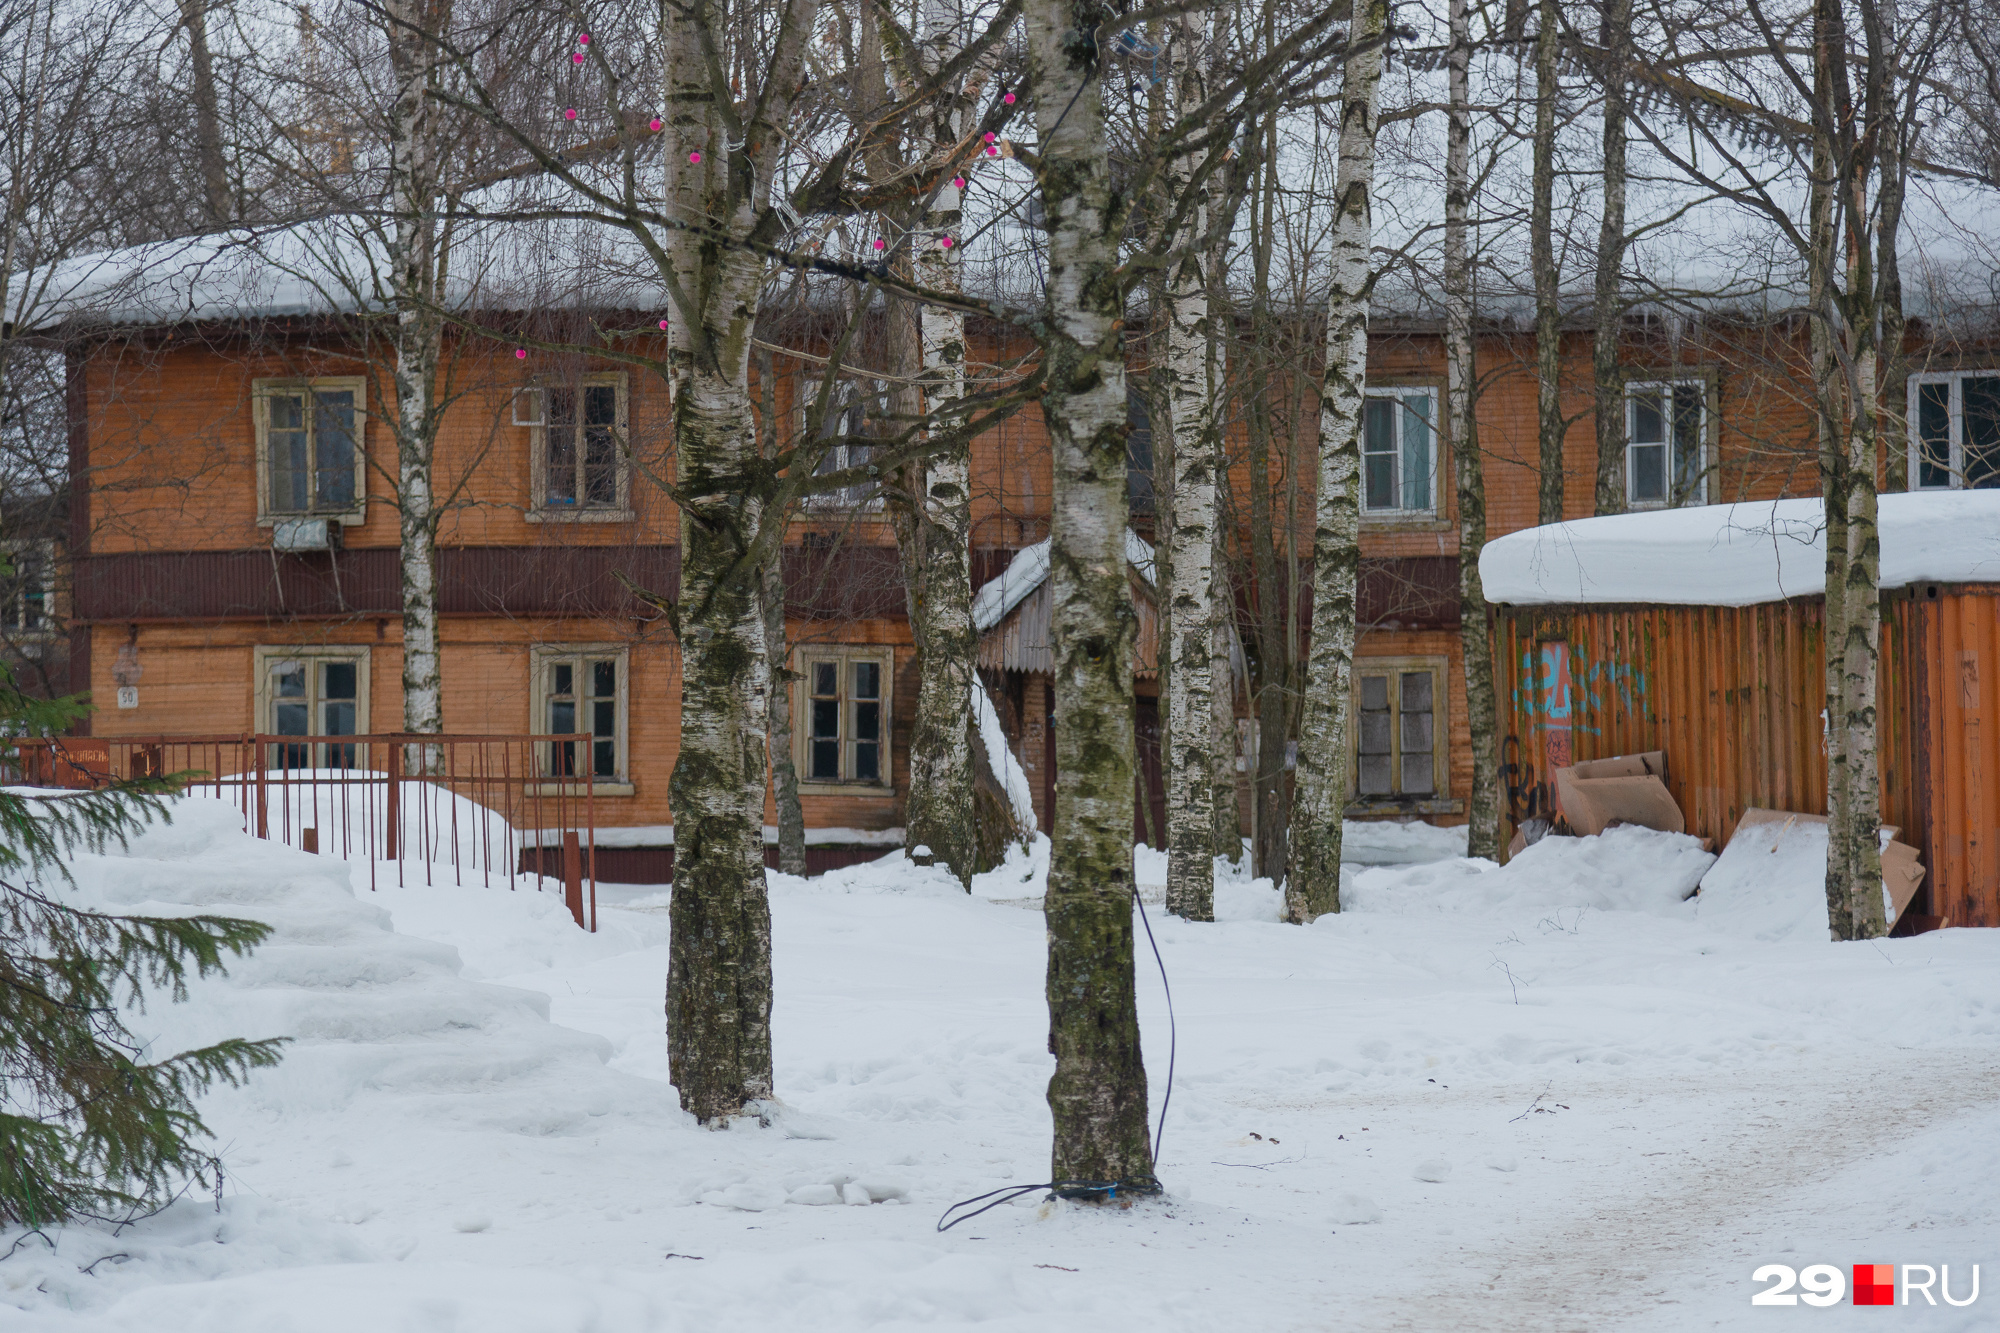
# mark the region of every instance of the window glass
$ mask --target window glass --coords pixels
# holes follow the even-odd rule
[[[547,423],[544,429],[546,453],[546,500],[549,505],[572,505],[577,503],[577,448],[576,396],[574,390],[567,388],[553,388],[547,391]]]
[[[1430,794],[1433,790],[1433,714],[1432,701],[1433,675],[1428,671],[1400,673],[1399,713],[1401,768],[1401,791],[1405,794]]]
[[[874,422],[887,413],[886,386],[874,382],[868,389],[852,381],[843,381],[833,387],[828,406],[819,424],[818,439],[829,442],[813,472],[819,477],[867,465],[876,449],[867,440]],[[834,508],[866,508],[879,499],[879,485],[874,480],[865,480],[810,497],[812,505]],[[816,390],[807,410],[817,403]]]
[[[1432,470],[1432,437],[1429,394],[1408,394],[1403,397],[1402,428],[1402,508],[1411,512],[1431,509]]]
[[[1397,459],[1395,435],[1396,405],[1392,399],[1372,395],[1365,400],[1363,444],[1363,507],[1370,510],[1393,510],[1397,503]]]
[[[1963,408],[1963,486],[1970,488],[2000,488],[2000,376],[1967,376],[1962,380]]]
[[[304,394],[277,394],[267,399],[268,422],[267,443],[270,509],[280,512],[302,512],[308,508],[308,484],[311,475]]]
[[[305,737],[357,736],[363,727],[362,662],[358,657],[308,657],[301,659],[273,659],[267,660],[269,715],[264,724],[269,735]],[[273,765],[282,768],[352,768],[358,763],[358,746],[351,744],[284,743],[273,747]]]
[[[549,776],[574,777],[582,771],[581,748],[588,748],[589,770],[597,778],[615,778],[619,775],[618,730],[619,672],[616,658],[577,656],[552,660],[547,663],[546,725],[550,735],[589,735],[589,742],[551,743],[549,753]]]
[[[351,509],[355,499],[355,395],[353,390],[314,390],[314,419],[313,436],[315,509],[328,511]]]
[[[888,729],[885,664],[872,656],[810,659],[803,666],[806,714],[805,777],[815,781],[881,783],[888,778]]]
[[[1951,484],[1950,461],[1951,446],[1950,405],[1952,386],[1950,380],[1919,383],[1917,391],[1917,428],[1919,451],[1917,483],[1919,487],[1947,487]]]
[[[618,419],[619,388],[617,384],[588,384],[580,386],[554,387],[544,390],[544,420],[541,437],[544,494],[541,502],[550,507],[615,508],[619,502],[619,481],[621,464]]]
[[[1681,383],[1673,387],[1674,417],[1674,498],[1681,502],[1695,501],[1700,498],[1702,480],[1701,443],[1705,388],[1699,383]]]
[[[855,747],[853,775],[857,781],[880,781],[881,708],[880,697],[880,664],[875,662],[853,662],[852,666],[854,707],[854,737]]]
[[[1392,792],[1393,751],[1388,677],[1381,675],[1362,675],[1360,692],[1357,788],[1362,795],[1383,795]]]
[[[1371,671],[1365,661],[1356,673],[1355,792],[1359,799],[1423,798],[1438,795],[1441,775],[1437,770],[1436,746],[1439,739],[1436,691],[1441,667],[1427,660],[1418,663],[1384,662],[1376,660]]]

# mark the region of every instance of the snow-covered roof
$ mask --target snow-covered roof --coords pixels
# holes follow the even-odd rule
[[[1642,603],[1684,605],[1744,606],[1824,593],[1825,529],[1822,501],[1816,498],[1701,506],[1580,520],[1521,530],[1488,543],[1479,560],[1487,600],[1512,605]],[[2000,490],[1885,494],[1879,499],[1880,585],[1890,589],[1921,582],[2000,582]]]
[[[1050,539],[1045,539],[1017,552],[1006,570],[977,590],[972,601],[971,614],[976,631],[982,634],[997,625],[1048,578],[1050,570]],[[1127,527],[1126,532],[1126,552],[1128,561],[1147,583],[1155,583],[1153,545]]]

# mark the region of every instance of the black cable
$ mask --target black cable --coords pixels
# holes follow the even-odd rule
[[[1177,1050],[1177,1031],[1171,997],[1171,991],[1163,961],[1135,880],[1133,887],[1133,895],[1159,968],[1167,1003],[1170,1028],[1170,1050],[1167,1080],[1153,1146],[1153,1163],[1156,1169],[1160,1160],[1160,1144],[1163,1138],[1164,1124],[1171,1098]]]
[[[1106,1201],[1115,1200],[1119,1189],[1125,1189],[1128,1193],[1159,1194],[1163,1189],[1155,1176],[1127,1181],[1109,1181],[1065,1180],[1003,1187],[951,1204],[939,1218],[936,1229],[940,1234],[958,1224],[1038,1190],[1049,1189],[1052,1197],[1077,1198],[1100,1196]],[[1167,1083],[1153,1144],[1153,1162],[1157,1168],[1165,1120],[1171,1097],[1177,1052],[1177,1033],[1167,973],[1135,882],[1133,895],[1159,969],[1167,1001],[1170,1029],[1170,1050]],[[955,1211],[986,1200],[993,1200],[959,1217],[951,1217]]]

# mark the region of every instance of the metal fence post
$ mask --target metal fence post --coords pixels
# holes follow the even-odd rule
[[[399,862],[399,883],[401,882],[400,791],[402,762],[401,746],[392,740],[387,745],[387,778],[385,836],[385,859]]]
[[[267,773],[261,738],[254,735],[250,739],[251,756],[254,767],[256,836],[261,839],[269,839]]]
[[[564,830],[562,847],[565,901],[573,917],[580,928],[586,928],[581,881],[582,860],[578,833],[573,830]]]

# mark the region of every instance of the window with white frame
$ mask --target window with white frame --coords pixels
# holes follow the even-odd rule
[[[1443,658],[1361,659],[1354,663],[1354,793],[1361,803],[1443,798],[1448,756],[1444,688],[1446,664]]]
[[[548,735],[582,735],[588,740],[546,743],[540,760],[545,780],[568,783],[587,777],[593,783],[617,783],[625,781],[628,671],[628,652],[621,644],[535,646],[531,656],[534,675],[533,703],[537,730]]]
[[[1707,387],[1703,380],[1629,382],[1626,387],[1627,433],[1627,502],[1634,507],[1697,505],[1705,502]]]
[[[1365,402],[1362,447],[1362,513],[1371,516],[1433,515],[1436,511],[1437,463],[1435,409],[1436,396],[1432,389],[1389,388],[1368,390]]]
[[[365,735],[368,726],[369,651],[366,647],[314,646],[261,646],[255,649],[258,728],[268,736],[303,738],[272,745],[270,763],[280,769],[352,768],[356,763],[356,745],[305,739]]]
[[[274,522],[281,517],[327,517],[351,524],[363,521],[365,501],[365,381],[358,377],[299,380],[260,380],[253,383],[260,521]]]
[[[1986,489],[2000,487],[2000,369],[1910,375],[1909,469],[1912,489]]]
[[[815,783],[887,786],[893,781],[890,753],[892,654],[888,649],[801,648],[799,655],[800,727],[798,763],[802,780]]]
[[[608,520],[629,518],[630,486],[627,377],[619,372],[588,374],[571,383],[530,386],[515,392],[514,423],[529,427],[531,439],[533,517]]]
[[[45,539],[8,543],[0,548],[7,562],[7,573],[0,580],[0,631],[15,647],[31,652],[39,651],[39,644],[54,635],[58,627],[53,618],[53,544]]]
[[[832,385],[824,411],[819,411],[818,385],[811,386],[801,407],[802,435],[809,432],[823,453],[813,472],[817,476],[824,476],[867,465],[877,450],[873,440],[879,421],[888,411],[886,383],[874,380],[862,382],[844,380]],[[828,510],[862,510],[879,508],[882,503],[879,483],[871,478],[807,497],[810,508]],[[819,414],[817,430],[809,430],[815,413]]]

